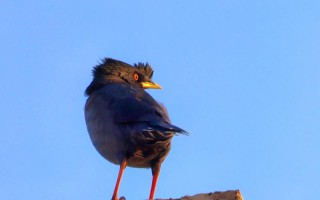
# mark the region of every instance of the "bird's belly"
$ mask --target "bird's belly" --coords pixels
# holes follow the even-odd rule
[[[113,137],[115,136],[111,134],[107,132],[106,132],[91,130],[88,127],[88,131],[92,142],[95,148],[99,153],[102,156],[109,161],[115,164],[119,164],[119,159],[118,155],[120,150],[119,149],[117,138]]]
[[[94,110],[90,110],[85,112],[85,116],[88,132],[91,140],[95,148],[99,153],[102,156],[109,161],[115,164],[119,164],[119,160],[121,159],[119,156],[119,152],[121,152],[121,148],[123,148],[123,145],[121,145],[118,137],[114,132],[116,128],[113,123],[110,122],[110,120],[106,120],[105,117],[101,117],[99,113]]]

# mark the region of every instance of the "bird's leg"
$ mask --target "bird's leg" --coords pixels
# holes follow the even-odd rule
[[[155,189],[156,187],[157,181],[160,171],[160,166],[156,166],[158,167],[153,167],[152,170],[152,174],[153,176],[151,188],[149,199],[149,200],[153,200],[154,196]]]
[[[112,199],[113,200],[118,200],[118,191],[121,180],[121,179],[123,172],[127,165],[127,161],[125,160],[123,160],[120,166],[120,167],[117,180],[113,194]]]

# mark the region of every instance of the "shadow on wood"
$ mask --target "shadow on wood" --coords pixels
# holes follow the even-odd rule
[[[186,196],[179,198],[160,199],[155,199],[158,200],[244,200],[239,190],[228,190],[230,191],[220,192],[214,192],[203,194],[199,194],[192,196]]]

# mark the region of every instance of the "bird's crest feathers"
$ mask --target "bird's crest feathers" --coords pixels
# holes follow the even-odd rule
[[[110,58],[105,58],[100,60],[102,61],[98,63],[98,65],[93,68],[92,72],[94,77],[98,77],[99,75],[112,73],[112,71],[116,68],[120,68],[123,70],[129,70],[133,68],[135,68],[142,74],[147,77],[151,79],[153,75],[153,70],[151,66],[147,63],[146,64],[139,62],[138,64],[134,64],[133,66],[124,62]]]
[[[151,79],[153,75],[153,70],[151,66],[147,63],[146,64],[139,62],[138,64],[134,64],[134,68],[135,67],[143,74]]]

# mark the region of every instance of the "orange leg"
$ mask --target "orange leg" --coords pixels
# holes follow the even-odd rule
[[[153,200],[154,196],[154,194],[158,178],[160,171],[160,167],[156,167],[158,168],[152,169],[153,178],[151,188],[149,199],[149,200]]]
[[[126,160],[122,161],[122,162],[120,166],[120,169],[118,175],[117,181],[115,187],[112,198],[112,200],[118,200],[118,191],[121,180],[121,179],[123,172],[127,165],[127,161]]]

